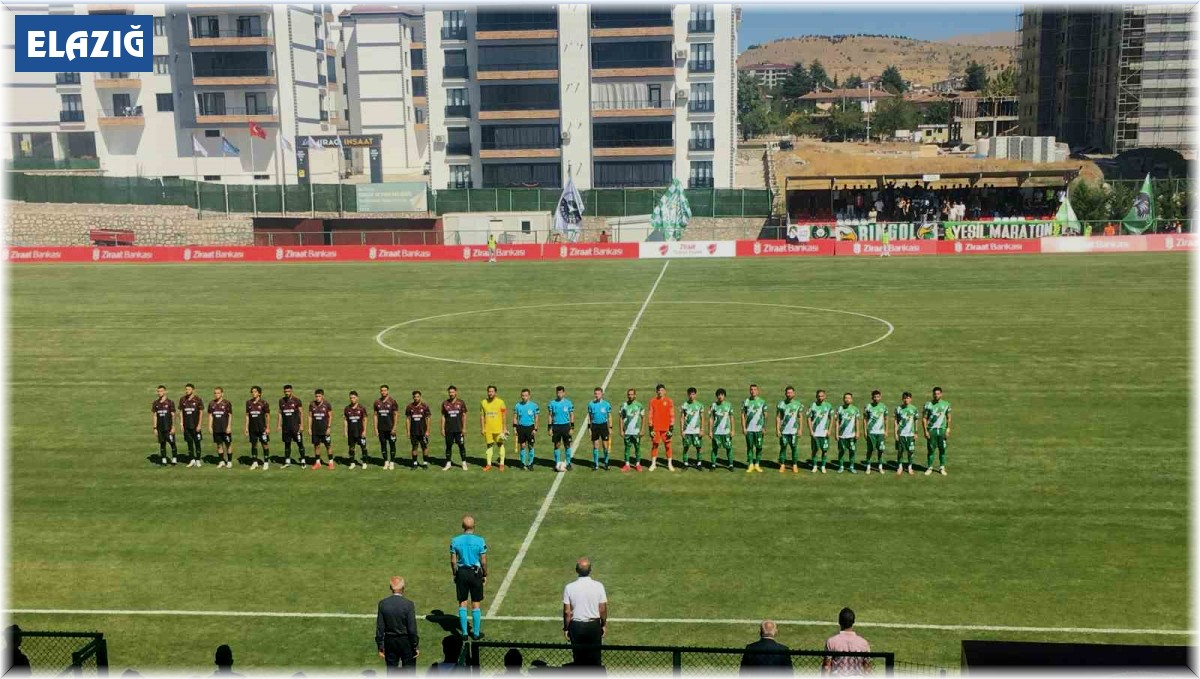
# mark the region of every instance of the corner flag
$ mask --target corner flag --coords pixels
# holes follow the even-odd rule
[[[569,178],[555,210],[553,226],[554,230],[567,237],[570,242],[575,242],[578,238],[584,210],[584,200],[574,184],[573,178]]]
[[[1153,226],[1155,219],[1155,211],[1153,189],[1149,174],[1147,174],[1140,191],[1134,199],[1132,206],[1122,220],[1122,224],[1125,230],[1134,234],[1141,234]]]

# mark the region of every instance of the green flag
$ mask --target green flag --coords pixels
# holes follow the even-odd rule
[[[1149,174],[1147,174],[1141,189],[1122,221],[1124,229],[1132,234],[1141,234],[1153,226],[1155,219],[1155,211],[1153,190]]]
[[[1054,217],[1053,228],[1053,235],[1057,236],[1062,235],[1079,235],[1081,232],[1081,225],[1070,203],[1068,196],[1064,193],[1063,199],[1059,209]]]
[[[676,178],[664,194],[653,211],[651,217],[651,227],[655,230],[661,230],[665,240],[680,240],[684,230],[690,220],[692,213],[680,181]]]

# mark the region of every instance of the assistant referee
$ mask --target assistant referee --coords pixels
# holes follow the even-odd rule
[[[470,631],[471,638],[477,640],[483,637],[481,630],[482,614],[480,607],[484,596],[484,587],[487,577],[486,541],[480,536],[475,534],[475,519],[470,515],[465,515],[462,520],[463,533],[452,539],[450,544],[451,564],[459,607],[460,632],[465,638]],[[472,625],[468,630],[468,601],[471,606],[470,616]]]
[[[583,557],[578,560],[575,568],[578,578],[564,588],[563,601],[563,620],[565,637],[572,643],[573,666],[601,666],[601,642],[606,633],[608,611],[606,594],[604,586],[591,578],[591,564],[589,558]]]

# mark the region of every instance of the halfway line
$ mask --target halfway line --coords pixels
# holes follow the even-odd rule
[[[494,618],[502,603],[539,529],[547,514],[551,504],[566,473],[558,473],[547,494],[514,560],[510,566],[486,614],[487,618]],[[670,263],[669,258],[665,263],[635,317],[601,385],[601,389],[606,389],[633,335]],[[580,435],[575,438],[568,453],[568,459],[572,458],[584,437]],[[585,416],[583,424],[578,431],[586,431],[589,417]]]
[[[249,611],[136,610],[116,609],[6,609],[8,614],[49,615],[169,616],[214,617],[374,619],[377,614],[369,613],[273,612]],[[857,621],[855,626],[881,628],[959,631],[991,631],[1014,632],[1065,633],[1109,635],[1164,635],[1193,636],[1197,632],[1186,630],[1068,627],[1016,626],[957,624],[894,623]],[[761,621],[757,619],[644,618],[610,618],[611,622],[618,623],[744,625],[758,625]],[[562,618],[549,616],[488,616],[495,621],[526,622],[560,622]],[[776,620],[777,625],[830,627],[832,623],[826,620]]]

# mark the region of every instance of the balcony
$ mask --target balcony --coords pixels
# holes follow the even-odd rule
[[[592,38],[619,37],[666,36],[674,35],[673,20],[670,10],[653,12],[619,11],[592,11],[591,16],[591,34]]]
[[[465,41],[467,38],[467,31],[465,26],[451,26],[449,27],[442,27],[440,32],[441,40],[446,41]]]
[[[445,108],[445,117],[450,118],[469,118],[471,114],[471,106],[468,104],[463,104],[461,105],[447,105]]]
[[[691,100],[688,104],[688,111],[695,113],[713,113],[715,110],[715,101],[710,99],[705,100]]]
[[[482,120],[525,119],[558,119],[560,103],[556,100],[529,100],[527,101],[503,102],[481,102],[478,118]]]
[[[276,85],[276,77],[270,69],[261,68],[202,68],[196,69],[193,75],[193,86],[231,86],[254,85]]]
[[[669,138],[648,138],[644,139],[593,139],[593,152],[596,157],[649,156],[674,156],[674,140]]]
[[[688,62],[688,69],[690,73],[711,73],[715,71],[715,61],[711,60],[693,60]]]
[[[189,39],[189,46],[194,47],[235,47],[258,46],[274,46],[274,38],[267,30],[257,30],[235,29],[231,30],[209,31],[193,31]]]
[[[592,102],[593,118],[611,118],[661,116],[671,116],[674,112],[670,101],[659,98],[656,99]]]
[[[197,124],[219,125],[224,124],[243,124],[251,122],[262,123],[278,123],[278,117],[270,106],[259,106],[251,108],[236,108],[226,107],[198,110],[196,118]]]
[[[66,111],[60,111],[60,115],[59,118],[61,123],[81,123],[85,121],[84,111],[80,110],[68,110]]]
[[[479,41],[519,39],[525,40],[534,39],[552,39],[558,37],[558,19],[556,11],[537,15],[514,15],[510,14],[490,15],[482,12],[477,15],[475,38]]]
[[[698,138],[689,140],[689,150],[694,151],[713,151],[715,148],[715,139],[711,138]]]
[[[77,72],[66,72],[62,73],[55,73],[55,79],[56,85],[77,85],[81,84],[81,74]]]
[[[454,66],[448,65],[443,67],[443,78],[450,79],[465,79],[469,77],[469,67],[465,65]]]
[[[96,74],[95,81],[95,87],[102,89],[140,89],[141,85],[140,74],[135,72],[104,72]]]
[[[456,143],[448,143],[445,148],[446,155],[458,156],[459,155],[469,156],[472,152],[472,145],[468,142],[460,142]]]
[[[531,158],[558,158],[561,154],[561,143],[556,137],[555,139],[519,141],[509,141],[483,140],[480,145],[479,158],[484,159]]]
[[[141,127],[145,124],[142,106],[135,107],[128,107],[118,110],[102,110],[98,111],[98,121],[100,125],[105,127],[120,126]]]
[[[715,33],[715,22],[713,18],[707,18],[705,19],[694,19],[689,21],[688,26],[688,31],[690,34],[703,33]]]
[[[714,181],[712,177],[693,177],[689,179],[688,188],[693,189],[710,189],[714,187]]]
[[[668,55],[664,58],[605,59],[592,59],[592,77],[627,77],[660,76],[669,77],[674,76],[674,63]]]
[[[478,64],[476,79],[481,80],[518,80],[541,79],[559,79],[558,62],[545,63],[513,62],[515,63],[504,63]]]

